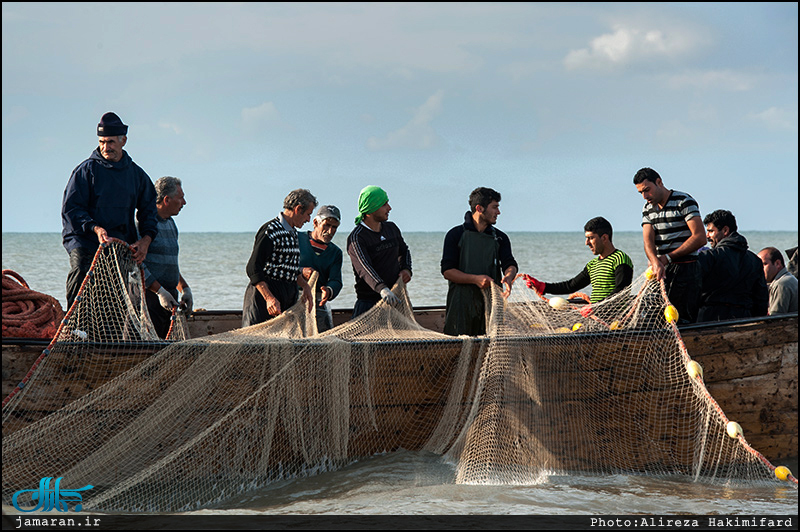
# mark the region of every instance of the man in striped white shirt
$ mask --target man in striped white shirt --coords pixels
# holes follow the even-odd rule
[[[697,260],[698,250],[707,243],[705,231],[697,202],[688,194],[666,188],[659,174],[651,168],[642,168],[635,175],[633,181],[637,190],[646,201],[642,213],[642,220],[644,249],[649,261],[650,266],[657,280],[664,280],[668,298],[679,314],[678,323],[692,323],[697,319],[698,301],[701,285],[701,274]]]

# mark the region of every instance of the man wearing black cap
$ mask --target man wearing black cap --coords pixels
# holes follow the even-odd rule
[[[341,272],[343,259],[343,254],[340,248],[334,244],[332,240],[341,222],[340,210],[334,205],[322,205],[313,221],[313,230],[302,233],[298,232],[300,252],[300,266],[304,277],[307,281],[314,271],[319,272],[315,297],[317,302],[316,311],[316,317],[318,332],[323,332],[332,328],[333,324],[329,302],[335,298],[341,290],[343,285]]]
[[[137,262],[143,262],[150,244],[157,233],[156,190],[148,175],[137,165],[123,149],[127,140],[127,127],[115,113],[110,112],[103,115],[97,127],[99,146],[90,157],[74,169],[65,189],[62,206],[63,244],[70,256],[70,270],[67,280],[67,303],[71,308],[98,247],[113,237],[127,242],[135,248],[134,257]],[[138,235],[136,221],[139,227]]]

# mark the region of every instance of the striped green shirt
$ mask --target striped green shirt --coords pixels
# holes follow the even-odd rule
[[[592,288],[590,299],[591,303],[596,303],[632,284],[633,270],[633,263],[629,256],[620,250],[616,250],[604,259],[594,258],[586,265],[582,271],[571,280],[555,283],[545,283],[545,293],[556,294],[568,294],[581,289],[591,284]]]
[[[590,277],[592,289],[591,298],[591,303],[596,303],[602,300],[624,287],[618,285],[616,273],[618,268],[623,265],[629,266],[632,273],[633,263],[629,256],[620,250],[615,250],[612,254],[602,260],[598,257],[591,260],[586,266]]]

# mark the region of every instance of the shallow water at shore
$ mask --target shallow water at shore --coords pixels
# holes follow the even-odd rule
[[[543,475],[526,485],[465,485],[453,483],[454,467],[435,455],[402,451],[359,461],[339,471],[287,482],[249,494],[220,508],[195,513],[236,513],[242,510],[272,514],[321,514],[484,515],[658,514],[726,515],[737,514],[796,514],[797,490],[787,485],[732,486],[698,483],[680,479],[622,475],[584,476]]]
[[[682,479],[619,475],[597,476],[546,475],[523,486],[455,485],[453,466],[434,455],[402,451],[360,460],[340,470],[311,477],[287,481],[240,495],[217,508],[188,513],[195,516],[400,515],[428,516],[433,515],[551,515],[560,516],[583,515],[797,515],[797,488],[780,483],[743,486],[695,483]],[[193,287],[197,306],[212,309],[239,309],[245,279],[243,269],[253,243],[251,234],[187,233],[181,235],[181,262],[184,275]],[[35,290],[53,295],[64,303],[64,281],[69,264],[58,234],[7,234],[3,235],[3,267],[18,271]],[[547,281],[571,278],[592,258],[579,233],[519,233],[511,235],[520,269]],[[447,287],[438,270],[443,233],[412,233],[405,236],[414,255],[415,275],[409,288],[414,305],[442,305]],[[747,233],[752,249],[774,244],[782,250],[797,244],[797,232]],[[645,269],[640,233],[623,233],[615,236],[615,244],[633,257],[636,276]],[[345,287],[335,307],[345,308],[353,302],[350,264],[346,261],[344,267]],[[346,235],[337,235],[337,241],[343,245]],[[15,509],[4,507],[4,513],[15,514]],[[796,475],[797,463],[787,464]]]

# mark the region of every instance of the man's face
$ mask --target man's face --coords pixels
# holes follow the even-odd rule
[[[772,262],[769,256],[769,252],[765,250],[759,253],[758,256],[761,259],[764,271],[765,277],[766,282],[769,283],[773,281],[776,275],[782,268],[782,264],[779,262]]]
[[[388,220],[389,214],[391,208],[388,202],[387,202],[377,210],[370,215],[374,221],[379,222],[384,222]]]
[[[496,224],[497,219],[500,213],[499,202],[493,201],[485,208],[480,207],[482,206],[477,206],[476,209],[481,209],[480,213],[480,217],[484,220],[490,225]]]
[[[645,180],[641,183],[635,185],[637,190],[642,196],[648,204],[655,205],[661,202],[663,194],[663,187],[661,179],[657,179],[655,183],[649,180]]]
[[[708,240],[711,244],[713,248],[724,238],[729,235],[729,228],[726,226],[721,229],[717,227],[713,223],[709,223],[706,227],[707,234],[706,235]]]
[[[293,213],[292,220],[289,222],[296,228],[300,228],[311,219],[315,205],[311,204],[307,209],[304,209],[302,205],[299,205],[294,208]]]
[[[586,244],[590,249],[594,255],[601,255],[605,249],[607,240],[602,237],[605,235],[599,235],[596,233],[589,231],[585,231]]]
[[[177,215],[186,203],[184,193],[181,186],[178,185],[175,193],[171,196],[166,196],[163,200],[164,207],[163,209],[165,216],[161,216],[165,218]]]
[[[326,243],[330,243],[335,235],[340,224],[340,222],[334,218],[329,217],[320,221],[315,218],[314,221],[314,228],[312,232],[312,237],[316,240]]]
[[[111,162],[118,162],[122,159],[123,149],[127,140],[127,136],[114,136],[110,137],[99,137],[99,149],[104,159]]]

